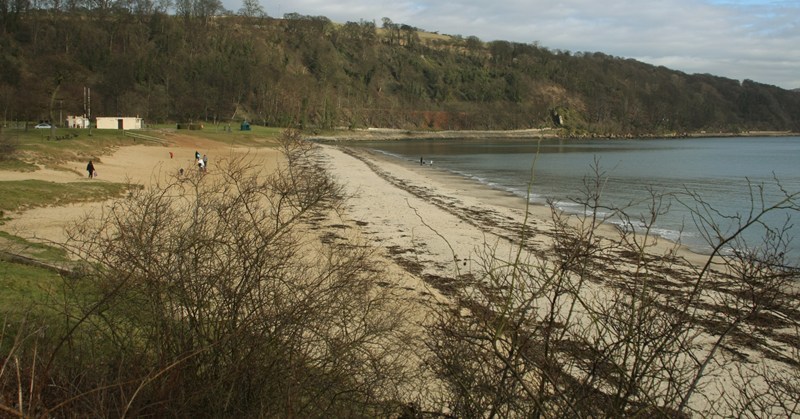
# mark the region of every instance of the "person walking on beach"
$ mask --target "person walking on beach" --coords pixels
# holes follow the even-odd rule
[[[207,155],[204,154],[202,158],[203,164],[203,170],[206,171],[207,171],[208,165],[208,159]]]
[[[420,165],[424,165],[424,161],[423,157],[420,157]]]
[[[92,161],[90,160],[87,165],[86,169],[88,173],[88,176],[90,179],[94,177],[95,173],[95,169]]]
[[[195,155],[195,160],[199,160],[200,159],[200,155],[199,151],[196,150]]]
[[[200,172],[203,172],[204,170],[204,163],[202,159],[200,158],[197,159],[197,164]]]

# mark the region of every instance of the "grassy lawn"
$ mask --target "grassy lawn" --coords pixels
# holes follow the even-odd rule
[[[50,130],[22,129],[4,129],[0,134],[4,140],[12,143],[16,152],[0,160],[0,170],[23,172],[31,172],[38,169],[38,165],[57,170],[63,168],[62,162],[91,159],[102,160],[99,156],[110,153],[117,147],[148,143],[125,135],[124,131],[110,130],[57,128],[54,132]],[[65,205],[71,203],[100,201],[122,195],[129,185],[120,183],[92,182],[57,183],[39,180],[24,180],[20,181],[0,181],[0,223],[13,212],[38,207]],[[0,316],[20,319],[31,310],[35,313],[43,314],[43,304],[51,300],[51,294],[59,291],[60,278],[58,274],[46,269],[0,259]],[[170,137],[177,135],[191,136],[238,146],[272,147],[283,129],[252,126],[250,131],[241,131],[238,124],[232,124],[229,131],[224,124],[214,126],[207,123],[202,130],[177,130],[175,124],[156,125],[136,132],[170,141]],[[20,253],[40,261],[53,262],[68,261],[65,252],[58,248],[29,241],[4,232],[0,232],[0,249],[23,249]]]
[[[38,165],[58,169],[63,162],[102,154],[118,146],[132,144],[132,140],[115,131],[89,136],[87,130],[56,129],[55,134],[62,139],[50,139],[51,130],[4,129],[0,134],[4,143],[11,146],[4,149],[7,153],[11,150],[16,150],[10,155],[6,154],[0,161],[0,171],[32,172],[38,169]],[[3,259],[0,264],[0,317],[13,322],[31,315],[37,317],[51,313],[47,308],[52,301],[53,294],[61,292],[62,281],[58,273],[44,268],[13,262]],[[102,182],[87,182],[57,183],[38,180],[0,181],[0,224],[12,212],[29,208],[109,199],[123,194],[128,185]],[[0,231],[0,250],[7,250],[45,262],[67,262],[66,253],[61,249],[31,241]]]
[[[7,159],[0,160],[0,170],[6,171],[29,172],[37,171],[38,167],[34,164],[15,158],[9,158]]]
[[[68,261],[67,254],[63,249],[36,242],[32,242],[20,237],[10,234],[6,232],[0,231],[0,246],[4,241],[9,244],[18,249],[24,249],[22,253],[26,256],[31,257],[39,261],[52,262],[64,262]],[[0,247],[0,251],[4,248]]]
[[[65,205],[70,203],[99,201],[122,195],[128,185],[119,183],[82,182],[60,183],[49,182],[40,180],[23,180],[21,181],[10,181],[0,182],[0,194],[3,198],[0,202],[0,211],[7,212],[36,207],[55,205]]]
[[[0,170],[23,172],[37,171],[38,165],[59,170],[63,162],[90,159],[103,160],[98,157],[111,152],[118,147],[148,143],[125,135],[124,131],[110,130],[56,128],[53,132],[49,130],[5,128],[0,133],[4,140],[12,143],[17,152],[0,159]],[[120,183],[88,182],[57,183],[38,180],[23,180],[19,181],[0,181],[0,223],[13,212],[32,208],[83,202],[101,201],[122,195],[129,185]],[[42,295],[39,287],[58,278],[57,274],[48,270],[0,260],[0,305],[1,315],[9,310],[22,310],[30,302],[40,300]],[[238,146],[272,147],[283,129],[251,125],[250,131],[241,131],[237,122],[227,129],[227,124],[206,124],[202,130],[177,130],[175,124],[152,125],[146,129],[136,132],[170,141],[170,137],[176,135],[191,136]],[[62,262],[67,260],[65,253],[61,249],[29,241],[0,231],[0,242],[24,249],[24,255],[43,261]]]
[[[42,268],[4,261],[0,259],[0,289],[4,290],[0,294],[0,316],[7,320],[19,320],[28,315],[32,314],[37,317],[49,313],[48,307],[53,301],[53,296],[57,293],[61,293],[62,278],[55,272]]]
[[[22,358],[22,369],[27,368],[30,357],[46,356],[65,329],[82,311],[81,301],[95,301],[100,291],[90,282],[70,277],[64,278],[53,269],[49,269],[24,258],[50,265],[69,267],[74,266],[66,251],[58,247],[31,241],[0,230],[0,320],[4,321],[0,333],[0,361],[13,352]],[[0,171],[33,172],[42,167],[58,170],[67,170],[66,162],[93,160],[100,161],[119,147],[152,143],[124,135],[123,131],[109,130],[83,130],[59,128],[53,131],[58,139],[51,138],[52,130],[39,130],[5,129],[0,132],[0,140],[10,142],[10,152],[0,156]],[[29,179],[25,180],[0,181],[0,224],[17,211],[38,207],[61,206],[72,203],[101,201],[124,195],[127,188],[140,186],[118,183],[81,181],[65,183]],[[240,131],[238,125],[232,126],[230,131],[221,126],[213,127],[205,126],[203,130],[178,130],[171,124],[136,132],[171,142],[185,141],[186,137],[195,137],[234,146],[259,147],[274,147],[283,129],[252,126],[251,131]],[[73,336],[69,350],[63,349],[63,353],[76,354],[87,348],[86,356],[90,357],[103,352],[107,340],[98,340],[98,330],[88,327],[92,335],[84,334],[84,328],[80,326]],[[13,370],[9,369],[9,374],[0,376],[12,383],[9,388],[14,388]],[[58,362],[74,362],[72,358]]]
[[[247,131],[241,131],[238,123],[230,125],[230,131],[227,130],[227,124],[221,124],[217,125],[209,124],[204,124],[203,129],[195,130],[182,129],[177,131],[176,124],[168,124],[150,125],[147,130],[143,130],[142,133],[164,138],[168,140],[169,136],[163,136],[164,132],[201,138],[219,142],[225,144],[240,146],[259,146],[270,147],[275,145],[275,140],[284,130],[283,128],[267,127],[251,125],[251,130]]]
[[[71,129],[60,128],[55,130],[56,139],[50,138],[50,130],[37,130],[5,129],[2,133],[4,140],[13,143],[16,150],[13,156],[0,163],[0,170],[28,171],[35,170],[37,165],[56,170],[63,169],[63,163],[69,161],[81,161],[89,159],[98,159],[98,156],[110,153],[116,147],[136,144],[131,137],[125,137],[121,131],[107,131]]]
[[[61,292],[61,278],[57,273],[47,269],[0,259],[0,316],[13,323],[27,316],[40,317],[52,314],[48,304],[53,301],[52,293]],[[120,184],[79,182],[66,184],[59,184],[35,180],[0,182],[0,213],[38,206],[76,202],[102,200],[121,194],[128,185]],[[5,232],[0,232],[0,250],[6,250],[44,262],[64,262],[68,260],[66,252],[62,249],[44,244],[29,241]]]

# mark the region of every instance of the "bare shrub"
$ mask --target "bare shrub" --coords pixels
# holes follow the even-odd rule
[[[759,363],[755,365],[742,365],[738,367],[734,376],[733,385],[725,396],[726,407],[738,417],[796,417],[800,412],[800,378],[796,369],[781,368],[777,369]]]
[[[767,203],[760,194],[753,195],[753,211],[738,218],[734,226],[724,232],[707,202],[697,195],[687,195],[696,206],[689,206],[700,229],[720,233],[706,236],[713,252],[699,268],[676,256],[676,247],[655,254],[653,225],[669,207],[666,197],[652,192],[647,215],[632,217],[624,209],[602,205],[603,174],[597,169],[580,201],[585,211],[573,216],[552,208],[553,233],[551,250],[540,253],[528,248],[523,233],[513,258],[498,256],[493,247],[485,244],[475,286],[463,288],[457,296],[458,307],[439,311],[438,323],[430,331],[431,369],[442,381],[446,392],[438,401],[450,415],[469,417],[688,417],[753,412],[758,416],[795,412],[797,363],[785,354],[797,345],[797,334],[785,330],[800,319],[795,307],[798,270],[787,265],[788,226],[766,226],[764,241],[755,245],[742,241],[743,232],[762,222],[764,215],[778,209],[798,213],[800,194],[786,193],[774,204]],[[743,348],[761,358],[769,358],[791,373],[758,375],[771,389],[751,399],[771,406],[755,406],[747,400],[749,387],[743,381],[737,403],[722,400],[726,390],[716,385],[718,377],[729,377],[747,357],[735,348]],[[605,216],[623,220],[617,235],[597,234]],[[766,330],[770,321],[783,318],[784,332],[794,336],[790,341]],[[733,242],[738,243],[735,252],[725,250]],[[788,401],[785,406],[776,403],[780,399]]]
[[[401,320],[386,296],[372,286],[377,271],[371,262],[371,250],[363,246],[327,246],[304,239],[307,223],[334,210],[341,203],[340,189],[313,164],[311,150],[288,134],[283,145],[289,163],[268,177],[247,161],[226,161],[227,170],[211,176],[200,173],[172,179],[148,189],[134,190],[98,217],[84,221],[70,231],[69,249],[85,263],[80,277],[69,282],[71,298],[63,304],[65,331],[55,348],[49,347],[39,365],[47,379],[34,384],[44,394],[38,409],[48,415],[118,417],[123,416],[232,417],[297,416],[371,417],[391,411],[404,375],[404,361],[398,348],[397,325]]]

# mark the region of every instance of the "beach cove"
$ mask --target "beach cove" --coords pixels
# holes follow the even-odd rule
[[[525,246],[540,251],[553,243],[550,237],[553,233],[551,208],[543,205],[529,205],[517,195],[484,186],[434,166],[420,165],[404,162],[367,150],[321,145],[331,176],[345,186],[350,195],[347,202],[353,219],[376,241],[418,255],[406,255],[423,263],[423,270],[435,275],[456,275],[471,263],[484,245],[496,246],[509,256],[516,251],[522,229],[525,223],[530,232]],[[663,253],[674,249],[696,264],[707,258],[666,240],[658,240],[654,237],[649,245]],[[615,235],[615,228],[607,225],[602,227],[604,234]]]
[[[698,198],[721,213],[714,218],[726,229],[733,229],[735,223],[723,221],[752,211],[753,206],[769,205],[783,199],[783,190],[790,192],[800,190],[800,174],[796,169],[796,162],[800,157],[800,137],[784,137],[605,140],[523,139],[513,138],[497,139],[489,137],[439,140],[360,141],[347,143],[354,147],[371,149],[396,159],[412,162],[424,159],[426,165],[435,160],[437,168],[490,188],[508,192],[537,205],[552,203],[565,212],[582,212],[579,201],[587,192],[587,183],[598,177],[604,182],[601,201],[606,206],[624,210],[628,216],[637,217],[649,213],[653,195],[657,196],[665,209],[655,222],[655,232],[667,240],[679,241],[696,252],[707,254],[714,238],[705,237],[693,218],[691,209]],[[778,212],[767,217],[766,225],[779,226],[789,213]],[[753,228],[744,235],[756,245],[764,233],[763,229]],[[800,262],[800,245],[788,246],[789,261]],[[611,216],[609,223],[623,224],[624,220]]]
[[[403,159],[363,147],[334,144],[314,144],[314,161],[343,188],[343,207],[337,212],[309,218],[301,238],[312,260],[318,247],[338,249],[369,249],[372,258],[368,275],[375,292],[388,292],[403,337],[403,350],[395,355],[415,374],[405,384],[404,400],[427,412],[450,413],[459,387],[450,387],[451,380],[468,378],[451,374],[483,371],[486,392],[508,391],[517,411],[530,412],[535,406],[522,404],[541,397],[550,400],[549,412],[570,412],[567,401],[579,396],[583,406],[610,406],[609,395],[622,378],[648,396],[626,395],[635,405],[613,408],[640,413],[654,406],[662,416],[678,406],[702,417],[717,417],[736,410],[737,392],[746,389],[768,395],[776,382],[790,384],[798,369],[796,332],[800,317],[795,301],[772,300],[751,310],[746,302],[757,288],[745,289],[737,279],[734,260],[697,254],[652,232],[633,234],[584,212],[567,213],[555,207],[531,203],[513,191],[489,187],[441,167],[439,163],[421,165],[418,159]],[[165,146],[132,146],[115,149],[97,162],[98,179],[87,180],[82,172],[85,162],[69,162],[70,171],[3,172],[7,179],[35,178],[59,182],[132,182],[151,187],[185,169],[187,178],[219,179],[227,163],[243,157],[266,175],[286,166],[277,149],[239,147],[177,135]],[[27,209],[11,215],[3,230],[33,241],[62,242],[64,225],[85,216],[101,213],[109,202],[97,203]],[[211,170],[201,175],[194,168],[193,152],[209,153]],[[516,384],[502,384],[503,370],[521,374]],[[587,388],[575,383],[592,380],[591,391],[581,396]],[[524,386],[543,383],[542,394]],[[484,390],[472,386],[467,393],[474,396]],[[549,341],[557,351],[542,354]]]
[[[551,266],[559,232],[554,225],[562,211],[547,206],[529,204],[517,194],[491,188],[433,165],[396,157],[362,147],[342,147],[324,144],[320,146],[323,163],[332,176],[345,187],[349,195],[346,217],[391,261],[419,280],[416,287],[403,285],[413,299],[424,300],[434,295],[454,302],[485,299],[486,295],[477,291],[487,279],[486,270],[489,260],[521,261],[537,266]],[[652,288],[667,304],[662,309],[670,310],[683,305],[683,297],[692,294],[697,283],[693,279],[707,267],[711,282],[726,281],[725,261],[689,250],[650,231],[646,241],[639,235],[641,254],[610,245],[601,265],[594,265],[598,275],[582,287],[581,295],[602,305],[620,298],[616,292],[629,278],[639,276],[643,260],[649,260],[646,276],[651,276]],[[751,330],[755,339],[748,339],[740,332],[726,342],[723,359],[733,354],[776,371],[788,371],[796,347],[784,339],[799,319],[792,306],[776,310],[761,320],[751,319],[743,330]],[[712,326],[717,310],[727,311],[728,297],[708,294],[684,307],[698,316],[694,354],[701,359],[713,349],[718,326]],[[713,378],[703,378],[703,393],[689,405],[700,413],[715,408],[707,401],[726,395],[726,387],[742,378],[732,378],[738,365],[725,361],[713,374]],[[601,223],[596,226],[597,243],[613,243],[621,239],[619,226]],[[753,378],[749,383],[762,388],[763,382]],[[570,217],[574,226],[582,224]],[[786,320],[771,322],[772,317]]]

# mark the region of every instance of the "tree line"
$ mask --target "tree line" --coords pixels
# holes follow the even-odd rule
[[[57,2],[42,4],[21,0],[1,0],[0,7],[0,107],[4,121],[58,120],[63,114],[138,115],[152,123],[202,121],[219,124],[245,120],[260,124],[311,129],[378,126],[412,129],[512,129],[557,127],[574,134],[626,135],[666,135],[702,131],[744,132],[750,130],[800,131],[800,93],[748,80],[740,81],[710,75],[692,75],[598,52],[554,51],[539,45],[500,41],[484,42],[473,36],[435,34],[384,18],[380,24],[365,21],[336,24],[325,17],[288,14],[281,19],[268,17],[258,3],[246,1],[239,13],[225,12],[218,0],[178,1],[172,10],[169,2]],[[83,92],[91,90],[90,109]]]

